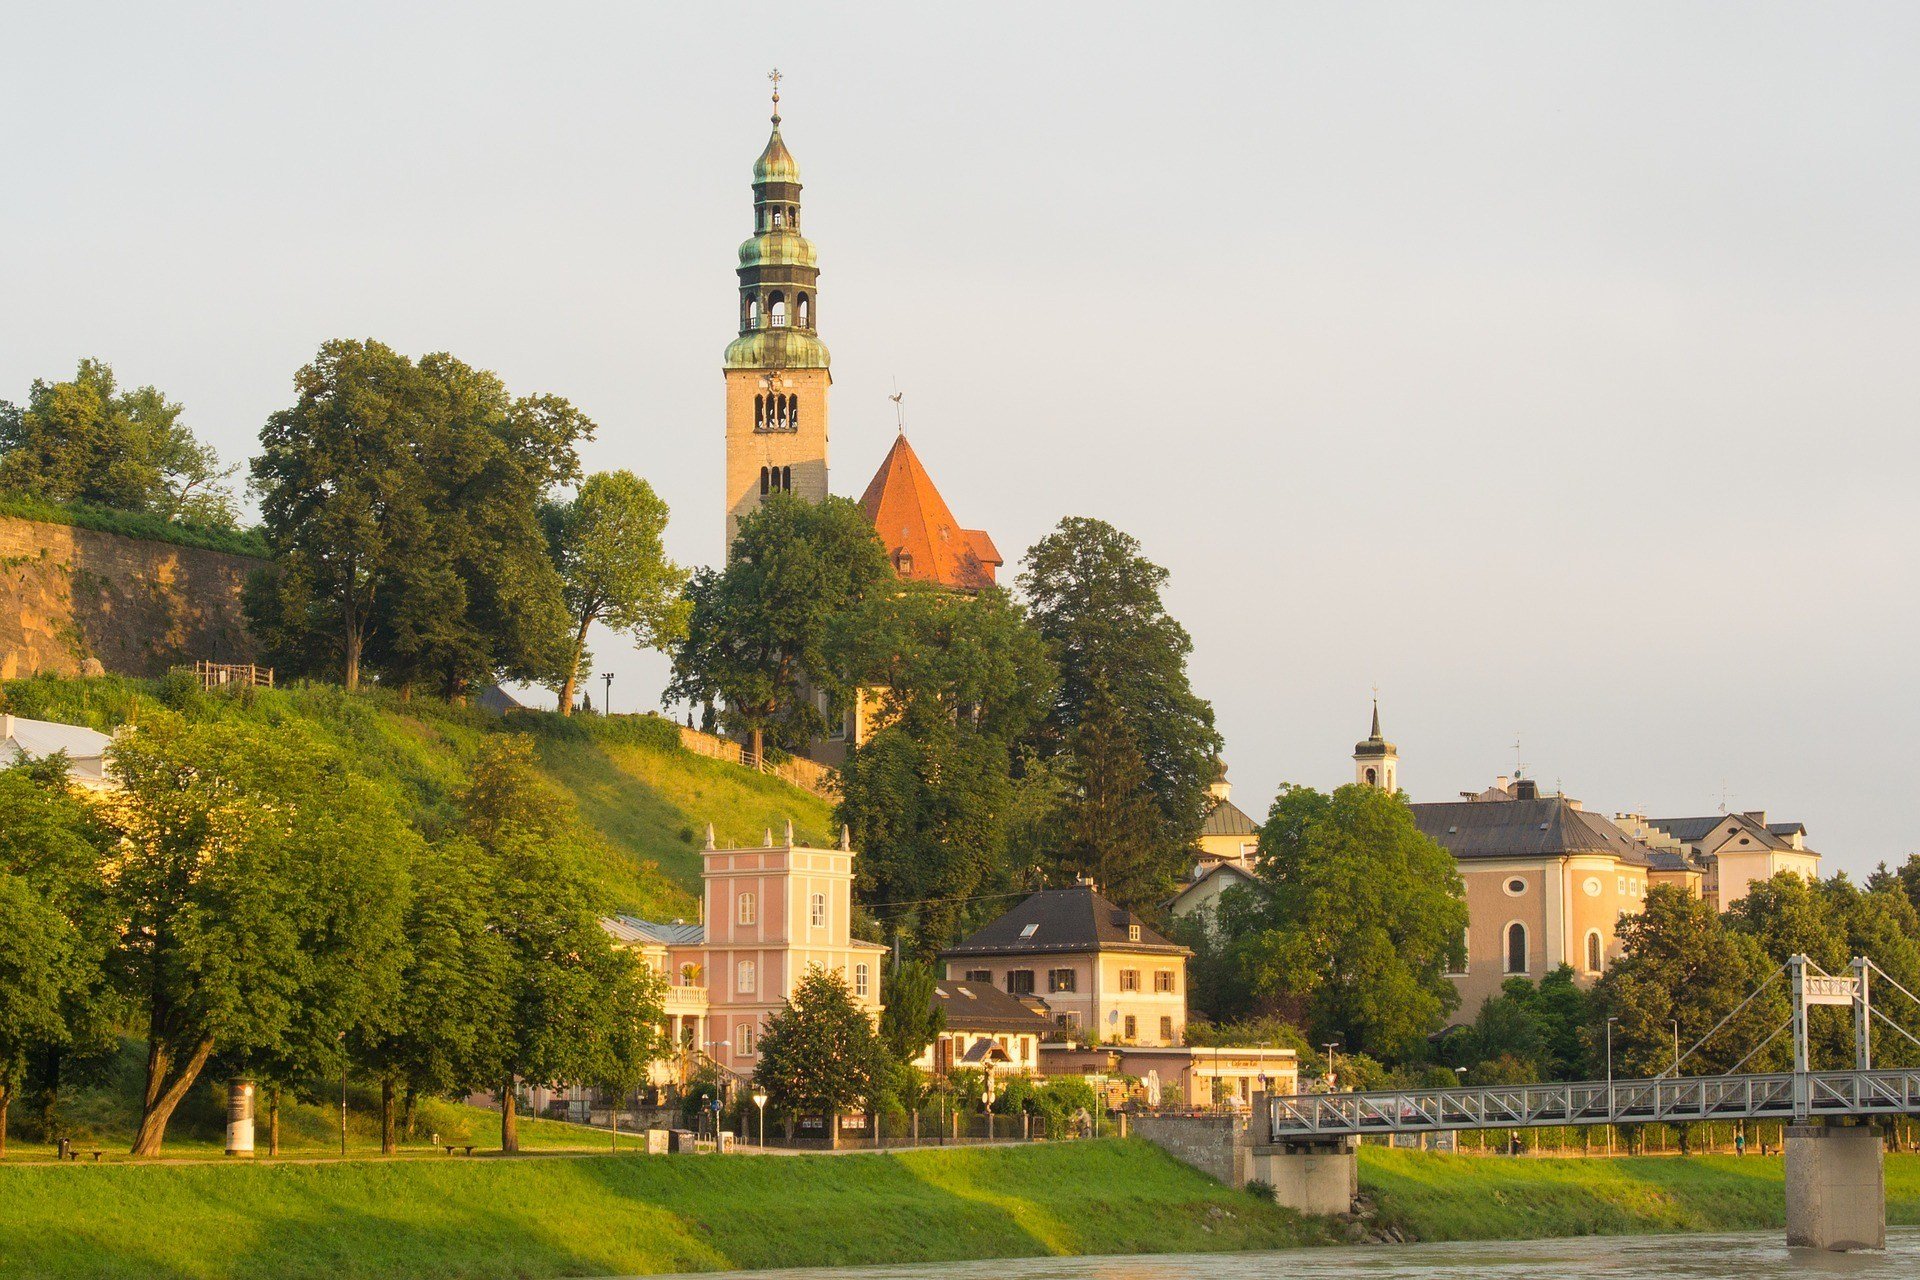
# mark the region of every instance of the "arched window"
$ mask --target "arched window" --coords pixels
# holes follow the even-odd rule
[[[1377,773],[1374,768],[1368,767],[1365,771],[1365,780],[1367,785],[1371,786],[1376,784],[1377,780]]]
[[[1528,970],[1527,926],[1519,922],[1513,922],[1507,927],[1506,938],[1505,972],[1509,974],[1525,974]]]
[[[778,290],[769,295],[767,305],[771,327],[785,327],[787,323],[786,301],[783,293]]]
[[[740,960],[737,966],[737,974],[736,989],[738,993],[750,994],[756,991],[756,984],[755,963],[751,960]]]
[[[800,327],[808,327],[810,322],[810,304],[808,295],[800,292],[797,296],[797,321]]]
[[[764,497],[769,493],[770,485],[770,468],[763,466],[760,470],[760,494]]]
[[[791,479],[791,466],[782,466],[781,471],[782,478],[781,485],[783,491],[790,492],[792,488]]]
[[[799,403],[797,395],[790,397],[788,424],[789,430],[799,430]]]
[[[751,892],[743,892],[738,897],[736,918],[739,925],[753,925],[756,920],[756,895]]]
[[[772,220],[774,228],[781,228],[784,224],[784,216],[783,212],[779,210],[775,210],[772,216]]]
[[[760,306],[757,298],[749,296],[747,303],[747,323],[749,328],[758,326],[760,314]]]
[[[767,398],[764,393],[757,393],[755,397],[754,418],[754,425],[756,430],[763,430],[766,426],[766,418]]]
[[[1589,930],[1586,939],[1586,971],[1590,974],[1599,974],[1603,967],[1603,942],[1599,930]]]

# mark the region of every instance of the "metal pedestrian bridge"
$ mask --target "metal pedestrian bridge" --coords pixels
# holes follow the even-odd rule
[[[1788,1123],[1833,1119],[1920,1116],[1920,1067],[1661,1078],[1639,1080],[1268,1096],[1270,1142],[1307,1141],[1371,1134],[1393,1135],[1479,1129],[1777,1119]]]

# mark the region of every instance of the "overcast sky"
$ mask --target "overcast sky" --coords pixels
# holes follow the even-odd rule
[[[565,394],[600,424],[588,466],[637,470],[672,503],[671,550],[688,564],[721,557],[722,351],[736,325],[734,250],[750,229],[749,167],[766,139],[766,70],[784,71],[783,112],[821,265],[820,326],[834,357],[832,488],[858,497],[891,440],[896,379],[914,444],[961,521],[988,529],[1011,560],[1065,514],[1110,519],[1172,571],[1169,604],[1195,637],[1194,683],[1216,706],[1239,802],[1259,815],[1279,782],[1343,783],[1376,685],[1414,799],[1445,799],[1515,765],[1601,809],[1706,814],[1723,805],[1803,820],[1832,867],[1858,872],[1920,848],[1912,755],[1920,746],[1920,535],[1914,531],[1920,413],[1920,7],[1730,4],[1088,5],[459,5],[7,6],[0,14],[0,399],[93,355],[185,402],[191,426],[238,462],[322,339],[373,336],[413,355],[447,349],[523,390]],[[602,639],[616,711],[656,705],[665,662]]]

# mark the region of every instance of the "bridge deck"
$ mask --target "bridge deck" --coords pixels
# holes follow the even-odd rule
[[[1416,1133],[1454,1130],[1751,1119],[1801,1120],[1823,1118],[1920,1115],[1920,1068],[1851,1070],[1509,1086],[1463,1087],[1371,1093],[1283,1095],[1268,1098],[1270,1131],[1275,1142],[1370,1133]]]

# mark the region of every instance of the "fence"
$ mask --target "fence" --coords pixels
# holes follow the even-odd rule
[[[196,660],[193,670],[203,689],[212,689],[222,687],[261,687],[272,688],[274,684],[274,669],[249,663],[230,664]]]
[[[839,800],[840,792],[837,770],[802,757],[789,757],[779,761],[756,760],[751,752],[738,743],[684,726],[679,726],[681,746],[690,752],[755,769],[829,800]]]

